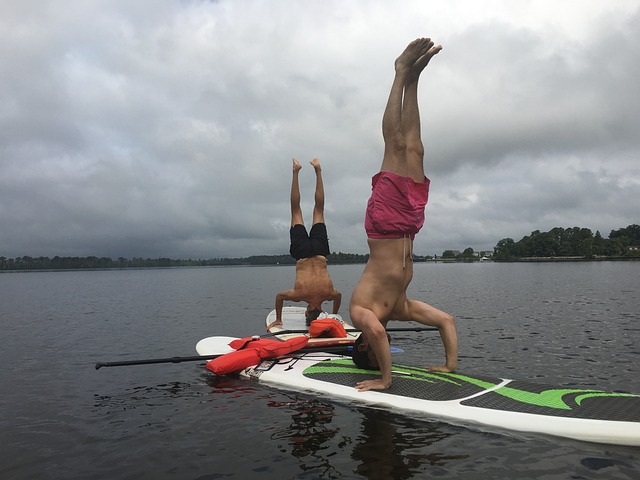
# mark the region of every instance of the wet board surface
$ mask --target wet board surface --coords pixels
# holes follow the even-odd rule
[[[301,333],[280,333],[291,330],[298,331],[304,331],[308,330],[305,318],[306,307],[298,306],[284,306],[282,314],[282,325],[274,326],[268,329],[269,333],[276,334],[278,338],[285,340],[292,337],[301,335]],[[340,321],[347,332],[347,337],[339,338],[330,338],[324,337],[310,338],[309,343],[310,347],[345,345],[352,345],[358,337],[360,333],[355,331],[349,332],[355,328],[347,323],[338,315],[330,315],[328,317],[335,318]],[[265,323],[267,327],[276,320],[276,311],[272,310],[266,318]]]
[[[464,373],[446,373],[430,372],[422,368],[393,364],[393,384],[389,390],[360,392],[354,388],[357,382],[378,377],[380,372],[357,369],[349,357],[315,353],[293,353],[275,360],[268,360],[240,372],[241,376],[286,389],[317,392],[330,396],[376,407],[408,412],[414,412],[462,423],[515,431],[549,435],[600,443],[640,446],[640,395],[546,385],[487,376],[476,376]]]

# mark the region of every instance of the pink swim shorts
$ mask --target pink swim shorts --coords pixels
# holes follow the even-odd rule
[[[426,176],[423,183],[419,183],[408,177],[398,175],[391,172],[381,171],[372,178],[372,193],[368,202],[365,221],[365,228],[368,237],[376,239],[385,238],[401,238],[408,235],[412,240],[422,227],[425,219],[424,210],[428,200],[430,181]]]

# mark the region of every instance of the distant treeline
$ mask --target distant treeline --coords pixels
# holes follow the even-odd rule
[[[121,257],[116,260],[106,257],[97,257],[93,256],[85,257],[32,257],[28,256],[13,258],[0,257],[0,270],[66,270],[89,269],[116,269],[133,268],[217,266],[295,265],[295,260],[288,254],[281,255],[262,255],[238,258],[214,258],[203,260],[159,258],[154,259],[148,258],[125,258]],[[367,263],[368,255],[353,254],[338,252],[334,252],[328,257],[328,261],[333,264],[344,264]]]
[[[590,229],[575,227],[566,229],[557,227],[547,232],[534,231],[517,242],[510,238],[501,239],[494,248],[492,259],[496,261],[515,261],[526,259],[574,258],[579,259],[608,258],[640,258],[640,225],[634,225],[611,231],[608,239],[604,239],[597,230],[594,236]],[[119,258],[115,260],[108,257],[32,257],[28,256],[13,258],[0,257],[0,271],[31,270],[119,269],[130,268],[220,266],[295,265],[295,260],[288,254],[280,255],[260,255],[237,258],[212,258],[204,260],[157,258]],[[368,262],[368,255],[334,252],[329,255],[328,260],[331,264],[359,264]],[[443,255],[444,259],[467,261],[475,261],[480,260],[470,247],[462,254],[457,256]],[[414,255],[414,262],[431,261],[432,257]]]
[[[510,238],[501,239],[494,249],[493,260],[506,261],[530,258],[532,259],[543,258],[574,257],[588,259],[603,257],[612,258],[635,258],[640,257],[640,225],[634,224],[627,227],[611,231],[608,239],[603,238],[598,230],[594,235],[590,229],[576,227],[564,229],[558,226],[547,232],[535,231],[516,242]]]

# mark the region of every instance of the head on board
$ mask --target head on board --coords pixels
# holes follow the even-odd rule
[[[319,307],[315,307],[310,304],[309,304],[305,313],[305,315],[306,325],[309,326],[311,322],[312,321],[317,319],[318,317],[322,312],[322,311]]]
[[[369,370],[380,370],[379,365],[375,354],[369,345],[365,335],[361,334],[356,340],[353,346],[352,353],[352,359],[358,368]],[[390,344],[391,342],[391,338],[387,333],[387,338]]]

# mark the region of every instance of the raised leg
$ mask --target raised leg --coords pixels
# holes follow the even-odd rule
[[[382,125],[382,131],[385,144],[384,155],[381,170],[388,171],[402,175],[407,175],[406,142],[402,128],[403,104],[403,98],[405,87],[408,81],[414,64],[428,51],[431,41],[427,38],[419,38],[410,43],[399,57],[395,60],[395,75],[383,116]]]
[[[447,313],[421,301],[411,300],[407,300],[405,304],[405,312],[404,319],[409,320],[416,321],[424,325],[434,326],[438,328],[445,350],[445,364],[440,366],[429,367],[433,371],[453,372],[457,369],[458,349],[457,331],[454,317]]]
[[[421,131],[420,118],[417,95],[419,76],[430,60],[435,55],[443,48],[439,45],[435,47],[433,42],[429,40],[426,52],[421,56],[417,60],[413,65],[407,78],[407,82],[404,89],[403,106],[401,116],[401,130],[406,143],[406,151],[407,175],[417,182],[422,182],[424,178],[424,148],[421,138]]]
[[[322,175],[322,171],[319,160],[315,157],[310,163],[313,167],[315,171],[316,177],[316,185],[314,199],[313,224],[320,223],[324,223],[324,201],[325,201]]]
[[[295,159],[293,159],[293,171],[292,176],[291,197],[290,201],[291,205],[291,226],[299,224],[305,225],[304,224],[302,212],[300,205],[299,174],[299,172],[302,168],[299,162]]]

